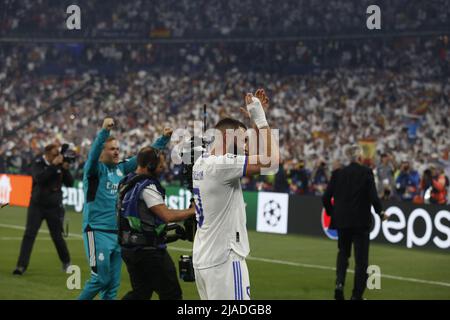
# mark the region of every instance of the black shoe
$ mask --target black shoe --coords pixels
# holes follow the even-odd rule
[[[23,267],[15,267],[17,268],[13,271],[13,275],[23,275],[24,271],[25,273],[25,268]]]
[[[344,293],[342,289],[335,289],[334,298],[336,300],[345,300],[344,295]]]
[[[63,272],[67,273],[67,269],[71,266],[71,263],[69,262],[67,263],[63,263],[62,268]]]
[[[334,299],[337,300],[345,300],[344,295],[344,288],[343,284],[339,283],[336,286],[335,290]]]
[[[365,300],[360,296],[353,296],[352,295],[351,300]]]

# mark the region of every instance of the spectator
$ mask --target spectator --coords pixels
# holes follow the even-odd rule
[[[305,163],[302,159],[298,163],[288,174],[290,177],[290,193],[295,194],[305,195],[309,194],[309,172],[305,167]]]
[[[377,153],[391,154],[393,163],[401,159],[411,159],[411,165],[422,174],[432,162],[444,164],[449,175],[450,126],[448,122],[450,83],[441,79],[449,77],[434,49],[439,40],[433,37],[385,39],[381,44],[373,40],[339,40],[325,40],[300,44],[296,41],[282,42],[251,42],[243,44],[229,43],[132,45],[128,44],[81,44],[74,50],[64,45],[38,44],[3,44],[0,49],[0,133],[15,129],[27,116],[36,117],[28,126],[5,139],[3,154],[7,173],[25,173],[31,160],[43,144],[57,141],[74,143],[80,154],[73,173],[79,178],[82,174],[82,163],[86,158],[97,123],[113,111],[120,126],[116,133],[125,156],[134,154],[138,146],[155,139],[164,124],[183,129],[201,116],[199,112],[204,102],[208,103],[208,124],[217,122],[220,113],[233,116],[242,103],[241,88],[251,88],[257,83],[265,84],[273,102],[271,120],[279,131],[282,158],[285,162],[285,174],[291,193],[306,194],[317,191],[317,178],[326,177],[336,160],[341,159],[343,146],[364,139],[373,139]],[[86,70],[92,76],[92,86],[78,97],[65,103],[57,110],[38,116],[51,102],[66,95],[83,84]],[[274,176],[244,180],[245,188],[252,190],[273,190],[284,184]],[[414,140],[408,139],[408,131],[405,127],[405,115],[411,119],[421,118],[420,129],[413,132]],[[313,155],[321,156],[328,167],[318,175],[309,173],[314,169]],[[175,165],[171,164],[171,174],[164,176],[164,184],[179,184]],[[339,58],[355,49],[354,63],[346,64]],[[148,110],[149,119],[139,118],[137,110],[144,107]],[[303,167],[295,167],[299,158],[304,160]],[[379,58],[372,57],[375,47],[379,53]],[[304,57],[308,55],[314,59],[314,63]],[[391,194],[396,195],[394,183]],[[32,8],[33,1],[27,1]]]
[[[276,1],[234,0],[202,1],[159,0],[147,1],[131,0],[125,1],[94,1],[81,0],[77,1],[84,15],[96,18],[89,20],[89,32],[106,37],[112,30],[125,37],[129,34],[149,37],[147,32],[154,37],[173,37],[177,38],[188,37],[247,37],[251,35],[282,36],[361,33],[365,24],[365,16],[361,15],[372,2],[368,0],[344,1],[285,0],[281,3]],[[64,29],[65,9],[64,2],[25,0],[14,2],[2,1],[0,8],[6,13],[0,27],[0,32],[9,35],[65,35]],[[383,24],[387,30],[408,31],[436,29],[448,30],[448,13],[446,0],[422,1],[397,0],[389,2],[389,6],[383,6]],[[344,61],[349,63],[363,58],[358,55],[352,55],[354,48],[347,48]],[[298,50],[303,52],[303,59],[309,59],[309,51],[300,45]],[[251,7],[252,13],[251,19],[246,18],[245,14]]]
[[[431,190],[433,185],[433,181],[432,172],[430,169],[426,169],[423,173],[420,183],[420,194],[419,194],[414,197],[413,202],[417,204],[422,204],[425,202],[425,198],[428,203],[431,195]]]
[[[408,142],[410,145],[414,145],[417,139],[418,134],[417,132],[420,127],[421,123],[420,118],[415,117],[411,117],[408,122],[407,127]]]
[[[244,176],[241,180],[241,185],[243,190],[250,191],[256,191],[256,181],[250,177]]]
[[[439,204],[443,205],[447,203],[447,192],[449,185],[449,179],[445,175],[443,169],[438,169],[434,167],[431,167],[431,185],[426,191],[430,190],[429,201],[430,203]],[[428,199],[428,195],[424,197]]]
[[[278,171],[275,175],[274,187],[274,191],[278,192],[287,193],[289,192],[289,186],[287,176],[284,167],[284,163],[280,162]]]
[[[5,158],[1,149],[0,150],[0,174],[2,173],[6,173],[6,163]]]
[[[391,159],[390,155],[383,153],[381,156],[381,161],[380,165],[376,168],[377,178],[377,185],[378,189],[379,197],[385,200],[390,199],[393,195],[392,191],[393,191],[395,186],[394,175],[394,166]]]

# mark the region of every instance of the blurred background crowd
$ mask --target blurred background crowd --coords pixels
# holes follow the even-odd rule
[[[135,154],[140,147],[150,143],[161,133],[163,127],[190,128],[195,120],[202,121],[202,105],[207,104],[209,127],[225,116],[243,118],[239,112],[245,93],[263,87],[271,98],[267,117],[271,126],[279,130],[282,161],[278,174],[242,180],[244,189],[284,192],[295,194],[322,195],[333,170],[345,165],[342,149],[350,143],[358,143],[364,148],[365,164],[373,168],[379,193],[384,198],[418,202],[447,203],[450,172],[450,96],[449,45],[447,36],[422,33],[431,30],[448,30],[450,6],[445,6],[446,1],[393,1],[394,6],[382,5],[384,24],[389,32],[408,31],[412,34],[377,37],[348,37],[352,32],[356,35],[365,28],[365,10],[370,1],[348,1],[348,6],[336,1],[269,1],[226,1],[87,1],[78,3],[93,25],[83,27],[81,34],[86,37],[128,37],[147,40],[136,43],[113,41],[2,42],[0,49],[0,133],[2,137],[0,148],[0,172],[29,173],[31,160],[50,142],[70,142],[79,155],[73,169],[79,179],[82,175],[82,166],[93,139],[104,117],[112,116],[118,125],[114,134],[120,139],[123,158]],[[5,1],[1,4],[0,17],[0,35],[9,37],[34,34],[38,40],[44,36],[65,37],[65,13],[60,1]],[[177,184],[180,178],[180,168],[169,161],[170,171],[162,177],[166,184]],[[78,94],[52,109],[52,104],[82,86],[89,79],[89,85]],[[294,35],[300,38],[271,41],[270,37],[289,37]],[[31,119],[22,129],[16,130],[26,119]],[[179,39],[184,41],[159,41]]]
[[[448,30],[450,11],[447,0],[379,0],[375,3],[370,0],[346,1],[285,0],[281,1],[265,0],[195,0],[154,0],[150,1],[140,0],[119,1],[81,0],[3,0],[0,9],[5,14],[0,29],[3,33],[10,35],[18,34],[55,36],[68,34],[65,23],[67,6],[77,4],[82,10],[84,19],[83,35],[96,36],[114,36],[125,34],[136,37],[167,36],[178,38],[238,37],[273,36],[278,38],[284,36],[336,34],[349,34],[366,31],[366,10],[369,5],[376,4],[381,8],[383,16],[383,29],[390,31],[409,31]]]

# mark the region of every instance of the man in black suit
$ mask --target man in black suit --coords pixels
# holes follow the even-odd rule
[[[13,272],[14,275],[22,275],[28,267],[29,262],[34,242],[43,220],[46,220],[51,237],[55,245],[64,270],[65,271],[70,264],[70,257],[68,249],[63,237],[63,230],[64,208],[62,202],[63,198],[61,188],[63,184],[68,187],[73,186],[74,180],[69,170],[69,163],[65,161],[63,156],[60,152],[60,147],[54,144],[50,144],[45,147],[44,155],[37,157],[32,165],[32,193],[27,215],[27,221],[19,256],[16,268]]]
[[[382,205],[377,193],[373,174],[371,169],[362,165],[362,150],[357,144],[347,147],[345,153],[351,162],[348,166],[334,171],[323,198],[323,203],[327,213],[331,218],[331,228],[338,230],[338,248],[335,297],[336,300],[344,300],[343,291],[348,264],[348,260],[351,254],[351,248],[353,242],[355,253],[355,274],[354,285],[351,300],[361,300],[366,287],[370,233],[372,221],[371,216],[371,206],[373,205],[376,213],[380,215],[383,221],[387,218],[382,210]],[[331,204],[334,197],[334,205]]]

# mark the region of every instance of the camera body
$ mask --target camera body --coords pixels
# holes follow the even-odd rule
[[[61,148],[60,152],[63,157],[63,162],[67,162],[67,163],[71,164],[75,162],[77,158],[77,156],[76,152],[72,149],[70,149],[70,145],[66,143],[62,145]]]
[[[169,223],[166,227],[164,233],[165,233],[164,238],[164,243],[169,243],[174,242],[180,240],[188,240],[187,237],[186,231],[184,227],[176,223]]]

